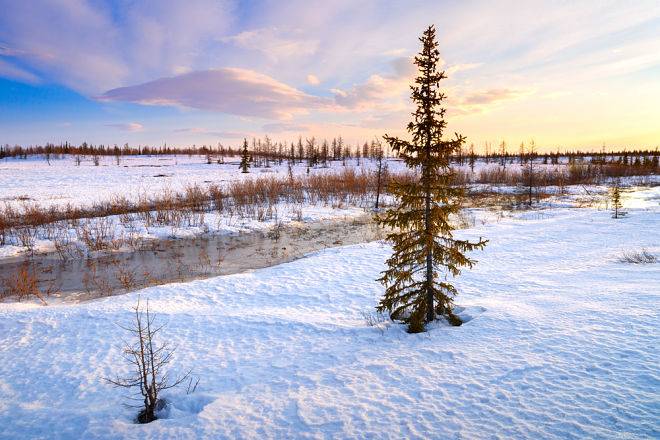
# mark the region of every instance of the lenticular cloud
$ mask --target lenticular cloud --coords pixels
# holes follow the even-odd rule
[[[286,119],[297,113],[303,113],[313,108],[319,108],[329,105],[327,100],[307,94],[265,75],[250,70],[237,68],[221,68],[201,71],[195,71],[172,77],[161,78],[141,84],[113,89],[100,96],[100,100],[122,101],[153,105],[173,105],[238,115],[280,119]]]

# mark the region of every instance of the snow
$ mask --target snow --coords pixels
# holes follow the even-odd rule
[[[9,158],[0,160],[0,201],[8,202],[17,207],[26,201],[44,206],[64,206],[70,203],[75,206],[91,206],[95,202],[108,201],[119,195],[131,201],[137,201],[140,196],[153,196],[167,191],[182,192],[186,186],[196,184],[205,187],[211,184],[222,185],[233,180],[253,179],[264,176],[287,177],[288,166],[285,160],[281,166],[274,163],[269,167],[251,168],[248,174],[238,172],[239,157],[225,157],[225,164],[207,164],[205,156],[183,156],[165,155],[160,156],[127,156],[121,158],[120,165],[116,165],[114,157],[100,157],[100,166],[94,166],[89,157],[76,167],[74,157],[65,156],[61,159],[51,159],[51,166],[42,158],[35,156],[26,160]],[[332,162],[332,166],[312,168],[309,173],[332,173],[343,169],[341,162]],[[292,169],[294,176],[306,175],[307,170],[306,163],[298,163]],[[361,166],[356,169],[373,170],[375,166],[374,161],[361,161]],[[399,170],[404,167],[400,161],[392,160],[389,168]],[[356,166],[356,160],[348,161],[347,166]]]
[[[288,166],[285,160],[280,166],[273,162],[270,168],[253,168],[249,174],[238,173],[238,158],[227,157],[224,164],[207,164],[205,156],[165,156],[125,156],[117,166],[114,157],[100,157],[100,166],[94,166],[90,157],[85,158],[78,167],[73,156],[50,159],[50,164],[42,157],[32,156],[27,159],[6,158],[0,161],[0,201],[19,210],[25,205],[37,204],[42,207],[67,206],[89,207],[99,202],[108,202],[118,196],[134,202],[141,197],[153,197],[167,191],[183,192],[188,185],[206,186],[213,184],[223,186],[232,181],[257,178],[263,176],[277,176],[281,178],[288,176]],[[227,234],[270,229],[277,223],[289,223],[294,221],[315,222],[325,220],[354,218],[364,214],[364,206],[354,206],[344,203],[340,206],[330,206],[320,203],[287,204],[282,202],[274,206],[277,218],[256,219],[254,215],[230,215],[213,212],[205,213],[198,225],[168,226],[147,226],[139,220],[134,220],[128,225],[121,222],[118,216],[108,217],[113,238],[130,237],[129,241],[187,237],[206,234]],[[55,243],[46,231],[38,230],[32,249],[21,245],[17,237],[11,237],[0,248],[0,260],[23,255],[32,252],[42,253],[55,251]],[[594,185],[563,188],[569,194],[542,202],[539,206],[553,207],[560,203],[568,207],[585,198],[587,204],[607,192],[607,187]],[[470,190],[509,193],[521,192],[521,188],[502,185],[473,184]],[[376,161],[362,159],[358,167],[356,160],[347,160],[347,166],[355,168],[359,172],[373,172],[376,166]],[[333,173],[343,169],[342,162],[334,161],[328,167],[311,168],[309,173]],[[65,234],[72,246],[84,248],[75,229],[71,228]],[[475,167],[475,174],[482,170],[500,168],[498,163],[478,161]],[[405,169],[401,160],[388,158],[389,171],[398,172]],[[292,167],[292,174],[299,176],[308,173],[306,164],[298,164]],[[560,193],[557,187],[545,187],[544,191],[554,195]],[[537,169],[563,167],[566,165],[550,165],[536,164]],[[648,182],[660,182],[659,176],[643,176]],[[520,170],[520,164],[507,164],[507,169]],[[638,178],[625,178],[623,184],[633,184]],[[460,169],[467,172],[470,168],[464,164]],[[89,222],[94,224],[99,220],[93,219]]]
[[[409,335],[401,325],[384,322],[375,327],[368,326],[362,314],[372,312],[384,288],[375,281],[392,249],[380,242],[328,249],[297,261],[257,271],[180,284],[172,284],[90,302],[43,307],[30,303],[1,303],[0,312],[0,438],[600,438],[658,438],[660,434],[660,317],[660,264],[625,264],[617,261],[622,252],[642,249],[660,255],[660,187],[628,193],[627,217],[615,221],[606,210],[558,208],[524,212],[458,232],[459,237],[487,237],[490,241],[485,250],[474,254],[478,264],[455,281],[461,293],[456,303],[467,322],[459,328],[438,322],[425,334]],[[165,395],[170,405],[160,420],[144,426],[131,423],[136,411],[122,406],[127,394],[104,383],[101,378],[128,371],[119,353],[124,332],[116,324],[128,324],[138,295],[148,300],[159,321],[167,325],[161,336],[178,347],[172,367],[175,373],[192,368],[201,381],[195,394],[176,388]]]
[[[140,196],[153,196],[168,190],[180,193],[187,186],[196,184],[205,187],[210,184],[222,185],[231,181],[270,176],[287,177],[288,166],[285,160],[280,166],[273,162],[271,167],[252,168],[248,174],[238,172],[239,157],[225,157],[225,164],[207,164],[205,156],[164,155],[160,156],[123,156],[118,166],[112,156],[100,157],[100,166],[94,166],[91,157],[87,157],[77,167],[73,155],[50,159],[50,164],[41,156],[31,156],[27,159],[6,158],[0,160],[0,200],[19,208],[24,202],[37,203],[42,207],[71,205],[76,206],[90,206],[95,202],[108,201],[119,195],[131,201],[137,201]],[[346,162],[346,166],[369,172],[376,170],[376,162],[372,160],[360,160],[359,167],[355,158]],[[310,173],[334,173],[344,168],[341,161],[330,161],[327,167],[310,168]],[[498,169],[500,165],[494,162],[486,163],[480,160],[475,163],[474,174],[487,169]],[[405,171],[405,166],[401,160],[388,158],[388,167],[391,172]],[[293,175],[300,176],[307,173],[306,163],[298,163],[292,169]],[[536,169],[561,169],[567,165],[545,165],[535,164]],[[523,168],[517,163],[507,164],[506,169],[519,171]],[[468,165],[454,167],[466,172],[471,170]],[[504,187],[500,191],[513,191],[512,187]]]

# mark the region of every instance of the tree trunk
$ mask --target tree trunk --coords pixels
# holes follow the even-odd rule
[[[432,322],[435,318],[433,291],[433,256],[432,245],[429,244],[427,249],[426,262],[426,282],[427,286],[426,297],[426,304],[427,308],[426,313],[426,322]],[[424,171],[425,181],[425,232],[427,239],[432,240],[430,224],[431,199],[430,180],[428,166],[426,166]],[[427,158],[430,157],[430,146],[427,142]]]

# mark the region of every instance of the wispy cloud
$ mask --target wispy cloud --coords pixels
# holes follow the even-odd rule
[[[295,31],[284,31],[277,28],[261,28],[253,30],[244,31],[235,35],[221,38],[220,41],[233,44],[241,48],[246,49],[259,51],[274,60],[296,56],[307,56],[315,53],[319,44],[318,40],[306,38]]]
[[[530,89],[502,88],[495,88],[483,90],[471,91],[463,94],[458,89],[454,89],[456,94],[449,97],[448,102],[451,113],[464,115],[485,112],[506,102],[522,99],[534,93],[534,90]]]
[[[266,124],[262,127],[265,133],[303,133],[308,132],[310,127],[304,124],[286,123],[269,123],[271,124]]]
[[[190,127],[188,128],[180,128],[172,130],[175,133],[180,133],[194,135],[206,136],[208,135],[220,138],[227,139],[236,139],[245,137],[250,135],[243,132],[224,131],[220,131],[210,130],[205,128],[199,127]]]
[[[451,65],[445,69],[446,74],[451,78],[456,74],[460,72],[471,70],[475,69],[483,65],[483,63],[458,63],[460,64]]]
[[[401,98],[403,93],[409,90],[410,80],[415,72],[415,68],[410,57],[399,57],[391,62],[391,67],[394,72],[386,74],[373,74],[363,83],[357,84],[347,90],[336,88],[332,90],[337,104],[342,107],[362,110],[378,108],[391,110],[394,107],[400,107]]]
[[[124,101],[152,105],[173,105],[237,115],[281,119],[287,119],[298,113],[303,113],[313,108],[320,108],[329,104],[325,99],[309,95],[263,74],[251,70],[235,68],[221,68],[194,72],[167,78],[162,78],[137,85],[113,89],[100,96],[100,100]]]
[[[40,82],[40,78],[36,75],[19,67],[9,63],[0,58],[0,77],[8,78],[31,84],[36,84]]]
[[[141,131],[145,128],[142,124],[135,122],[131,122],[129,123],[116,123],[104,124],[108,127],[110,127],[115,128],[122,131],[131,132],[137,132]]]
[[[207,46],[210,38],[225,31],[230,20],[230,0],[191,0],[184,2],[173,0],[130,2],[121,5],[121,14],[112,13],[119,6],[109,4],[104,1],[74,0],[17,2],[9,0],[0,0],[0,28],[1,56],[13,55],[37,74],[85,94],[95,94],[122,84],[133,83],[171,74],[183,67],[197,67],[205,63],[208,52],[201,53],[199,48]]]

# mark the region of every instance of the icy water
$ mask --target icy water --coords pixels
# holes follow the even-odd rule
[[[382,238],[384,232],[374,224],[369,214],[349,220],[337,220],[306,224],[288,225],[276,230],[226,235],[210,235],[186,238],[147,241],[137,250],[106,253],[90,258],[63,261],[54,253],[36,255],[28,261],[30,270],[38,274],[41,291],[49,289],[54,292],[46,300],[80,301],[136,290],[143,287],[237,273],[271,266],[295,260],[315,251],[330,247],[368,242]],[[0,261],[0,279],[8,279],[15,276],[24,265],[28,264],[24,258],[11,258]]]

